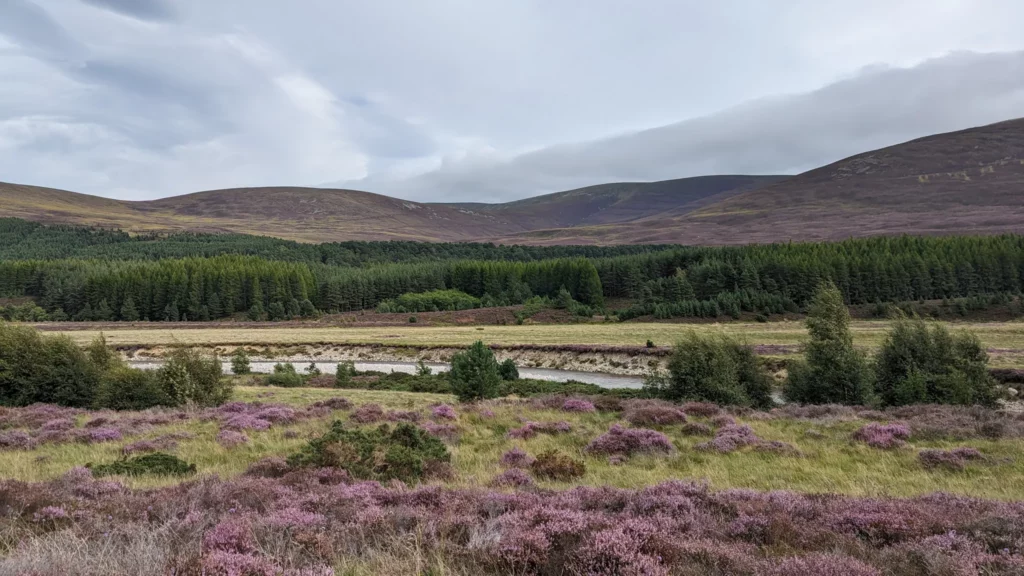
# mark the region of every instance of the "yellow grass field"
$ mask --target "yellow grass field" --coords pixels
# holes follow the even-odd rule
[[[312,324],[301,327],[259,328],[232,327],[169,329],[160,328],[103,330],[108,343],[117,346],[159,346],[176,344],[217,345],[387,344],[443,347],[467,345],[477,340],[500,345],[532,344],[537,345],[601,345],[644,346],[649,339],[659,346],[669,346],[689,331],[720,332],[734,336],[751,345],[798,345],[806,339],[806,330],[802,322],[736,323],[717,324],[623,323],[504,326],[386,327],[323,327]],[[1024,355],[1024,322],[990,322],[986,323],[946,323],[954,330],[966,329],[977,334],[985,346],[997,355],[1019,351]],[[853,321],[852,326],[856,345],[867,348],[878,347],[891,324],[887,321]],[[86,329],[63,332],[79,343],[86,344],[100,332]]]

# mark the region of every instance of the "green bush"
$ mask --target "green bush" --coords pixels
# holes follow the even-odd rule
[[[499,375],[503,381],[512,381],[520,379],[518,369],[515,363],[512,359],[507,359],[499,364]]]
[[[834,284],[829,282],[819,287],[812,299],[808,312],[807,324],[811,340],[806,345],[804,361],[791,362],[785,389],[787,401],[805,404],[827,404],[832,403],[854,405],[870,403],[872,396],[872,375],[868,364],[863,354],[854,349],[849,328],[850,316],[841,294]]]
[[[966,331],[953,336],[944,326],[937,324],[930,327],[921,319],[910,320],[902,319],[895,323],[875,358],[875,391],[884,406],[895,406],[918,403],[994,405],[996,399],[995,382],[988,373],[988,356],[976,336]]]
[[[11,406],[24,406],[35,403],[49,403],[73,407],[89,407],[93,404],[101,373],[86,354],[66,336],[42,336],[36,330],[26,327],[15,327],[0,321],[0,405]]]
[[[453,393],[462,401],[470,401],[497,397],[499,384],[501,379],[497,362],[492,351],[481,341],[477,341],[465,351],[453,355],[449,377]]]
[[[174,405],[161,385],[157,372],[123,367],[119,367],[104,373],[100,381],[95,402],[96,407],[117,410],[141,410],[158,406],[169,406]]]
[[[418,427],[405,423],[400,424],[393,428],[386,424],[371,430],[346,428],[341,421],[336,421],[322,437],[311,440],[298,452],[288,458],[288,465],[296,467],[333,467],[345,469],[354,479],[384,481],[396,479],[413,484],[448,466],[451,457],[445,445],[438,439]]]
[[[305,383],[303,376],[299,374],[293,364],[289,363],[276,363],[272,373],[266,376],[265,381],[266,385],[282,387],[302,387]]]
[[[148,454],[120,460],[107,464],[94,465],[86,463],[86,467],[91,469],[93,475],[97,477],[116,475],[138,476],[143,475],[176,476],[184,476],[194,474],[196,470],[196,466],[167,453],[156,452]]]
[[[341,362],[337,364],[335,378],[335,386],[339,388],[347,388],[351,386],[352,382],[352,378],[356,372],[354,363],[350,362]]]
[[[194,404],[201,406],[216,406],[229,399],[232,389],[231,384],[222,378],[222,368],[220,360],[215,356],[209,356],[191,348],[177,348],[168,355],[165,365],[157,371],[157,379],[172,405]]]
[[[250,359],[247,352],[244,347],[237,347],[232,356],[231,361],[232,373],[236,375],[248,375],[251,371]]]
[[[760,408],[770,408],[774,403],[771,394],[771,377],[758,362],[752,349],[726,336],[701,336],[692,331],[677,344],[668,362],[668,377],[649,379],[645,384],[645,389],[654,396],[673,401],[702,401],[725,405],[750,406]]]
[[[548,450],[538,455],[530,465],[531,472],[539,478],[560,481],[570,481],[580,478],[585,475],[586,471],[585,463],[557,450]]]
[[[459,290],[450,289],[446,290],[435,290],[419,293],[407,293],[393,299],[383,301],[377,307],[377,311],[381,313],[402,313],[463,310],[481,307],[481,300]]]

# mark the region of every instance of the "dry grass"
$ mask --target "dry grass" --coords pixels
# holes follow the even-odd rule
[[[208,346],[241,344],[278,346],[328,344],[376,344],[432,347],[465,346],[477,340],[499,345],[533,344],[554,346],[572,344],[595,345],[642,346],[649,340],[660,346],[670,346],[689,331],[726,333],[753,345],[778,346],[797,346],[807,338],[803,322],[783,321],[770,323],[682,324],[668,323],[625,323],[464,327],[456,326],[434,327],[325,327],[249,328],[242,325],[236,328],[138,329],[103,330],[109,344],[117,346],[159,346],[186,344]],[[1015,365],[1024,355],[1024,322],[990,322],[986,323],[946,323],[953,329],[965,329],[974,332],[992,352],[997,365]],[[890,327],[891,322],[860,320],[851,324],[857,346],[872,348],[879,346]],[[86,344],[100,332],[93,330],[72,330],[65,333],[80,344]]]

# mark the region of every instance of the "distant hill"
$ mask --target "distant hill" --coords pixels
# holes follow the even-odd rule
[[[0,215],[39,221],[115,227],[133,231],[185,230],[258,234],[308,242],[355,240],[483,241],[529,244],[614,244],[639,243],[734,244],[796,240],[829,240],[878,235],[1024,232],[1024,118],[967,130],[931,136],[855,156],[796,176],[710,176],[649,183],[618,183],[599,185],[501,204],[442,204],[411,202],[361,191],[286,187],[217,190],[145,202],[124,202],[46,188],[0,183]]]
[[[594,243],[605,244],[636,243],[737,244],[798,240],[827,240],[893,234],[986,234],[1010,232],[1024,233],[1024,118],[976,128],[931,136],[855,156],[766,186],[747,191],[693,210],[676,211],[617,224],[532,231],[502,237],[501,241],[534,244]]]
[[[418,203],[360,191],[289,187],[250,188],[209,191],[144,202],[117,201],[67,191],[0,183],[0,216],[14,216],[34,221],[115,227],[133,231],[190,230],[200,232],[233,232],[265,235],[310,242],[353,240],[392,240],[453,241],[484,240],[541,228],[624,222],[671,211],[682,214],[711,202],[779,180],[780,176],[711,176],[650,183],[607,184],[502,204],[468,204]]]

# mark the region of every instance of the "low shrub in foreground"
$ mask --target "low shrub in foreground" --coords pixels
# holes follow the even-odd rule
[[[656,401],[635,400],[629,403],[627,408],[623,415],[623,419],[635,426],[665,426],[685,423],[687,420],[685,412],[677,406]]]
[[[393,428],[385,424],[373,430],[349,429],[340,421],[335,421],[324,435],[311,441],[297,453],[288,458],[288,464],[295,467],[334,467],[344,469],[351,477],[359,479],[385,481],[395,479],[410,483],[414,483],[427,477],[431,472],[447,467],[450,461],[450,455],[445,445],[437,438],[417,427],[406,423],[399,424]]]
[[[926,469],[935,469],[940,468],[955,471],[963,470],[966,464],[971,461],[977,461],[985,459],[984,455],[975,448],[967,447],[954,448],[956,449],[946,450],[930,449],[922,450],[918,455],[918,460]]]
[[[630,456],[643,453],[649,454],[658,453],[668,454],[674,452],[674,447],[670,439],[664,434],[658,431],[640,428],[624,428],[616,423],[604,434],[591,441],[585,449],[587,453],[610,455],[616,454]]]
[[[586,472],[585,463],[557,450],[548,450],[538,455],[530,465],[531,472],[539,478],[560,481],[570,481],[583,477]]]
[[[90,464],[85,465],[91,470],[93,475],[98,477],[116,475],[136,476],[147,475],[172,476],[184,476],[196,473],[196,464],[191,464],[173,455],[161,452],[156,452],[120,460],[111,463],[94,465]]]

